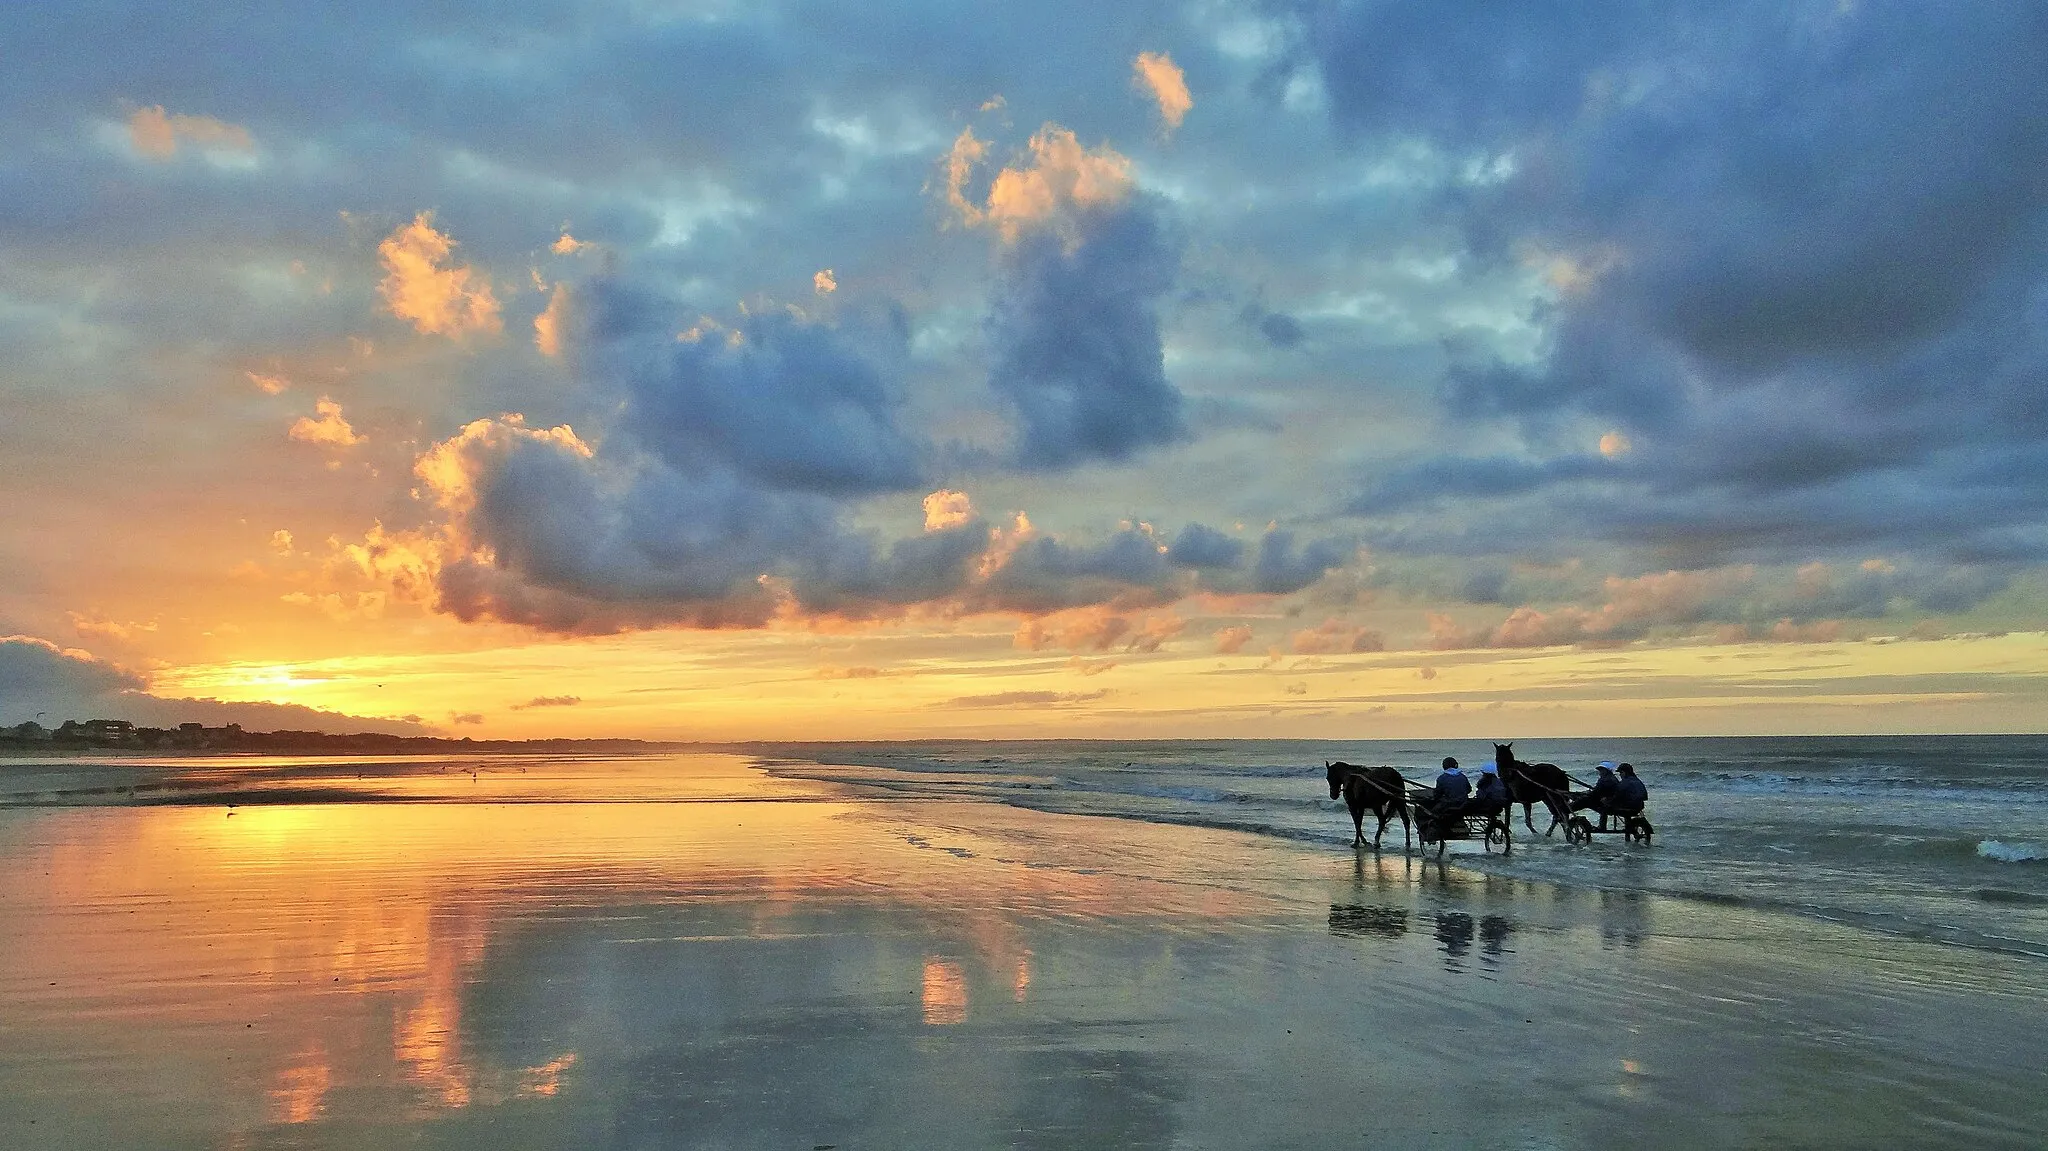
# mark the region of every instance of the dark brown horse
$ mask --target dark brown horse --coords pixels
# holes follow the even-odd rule
[[[1526,763],[1515,758],[1511,744],[1494,743],[1496,769],[1510,793],[1510,804],[1519,803],[1524,807],[1525,824],[1533,834],[1532,806],[1540,801],[1551,814],[1551,823],[1544,833],[1547,837],[1569,817],[1569,778],[1565,770],[1552,763]]]
[[[1354,824],[1354,847],[1363,846],[1362,822],[1365,812],[1372,811],[1378,822],[1371,846],[1378,851],[1381,836],[1390,818],[1398,813],[1404,828],[1404,852],[1411,847],[1410,824],[1405,797],[1404,778],[1391,766],[1368,767],[1325,761],[1331,800],[1343,796]]]

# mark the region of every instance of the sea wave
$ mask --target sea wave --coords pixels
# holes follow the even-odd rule
[[[2048,847],[2041,844],[2022,842],[2008,842],[1997,840],[1984,840],[1977,845],[1977,854],[1981,857],[2001,862],[2014,863],[2040,862],[2048,859]]]

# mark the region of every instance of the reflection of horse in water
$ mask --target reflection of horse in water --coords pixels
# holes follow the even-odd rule
[[[1551,823],[1543,834],[1550,835],[1569,815],[1568,795],[1570,780],[1563,768],[1551,763],[1526,763],[1515,758],[1511,744],[1494,743],[1495,763],[1498,772],[1509,791],[1510,804],[1519,803],[1524,807],[1525,824],[1533,834],[1532,806],[1540,801],[1551,814]]]
[[[1408,932],[1408,913],[1406,909],[1391,906],[1345,905],[1331,904],[1328,916],[1328,930],[1331,935],[1356,938],[1372,937],[1398,939]]]
[[[1410,824],[1404,794],[1404,779],[1397,770],[1389,766],[1368,767],[1325,761],[1331,800],[1343,796],[1354,824],[1354,847],[1363,846],[1362,822],[1365,811],[1372,811],[1378,820],[1371,846],[1378,851],[1381,836],[1390,818],[1398,813],[1404,828],[1404,852],[1411,846]]]

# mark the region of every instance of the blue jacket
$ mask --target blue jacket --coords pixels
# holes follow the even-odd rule
[[[1615,792],[1609,803],[1615,810],[1627,814],[1636,814],[1641,812],[1647,801],[1647,787],[1639,778],[1623,776],[1619,778]]]
[[[1620,781],[1619,777],[1609,772],[1602,772],[1585,797],[1585,802],[1597,809],[1612,803],[1617,799]]]
[[[1475,792],[1475,799],[1483,804],[1497,806],[1504,805],[1510,800],[1506,786],[1497,774],[1481,773]]]
[[[1439,805],[1450,804],[1462,804],[1470,797],[1471,791],[1470,781],[1460,772],[1445,771],[1437,778],[1433,800]]]

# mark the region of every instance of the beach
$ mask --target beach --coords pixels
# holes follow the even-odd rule
[[[11,1148],[522,1147],[1457,1147],[2034,1145],[2048,1118],[2039,1083],[2042,959],[1736,903],[1495,874],[1462,853],[1440,863],[1335,842],[997,803],[966,789],[882,787],[749,753],[638,758],[0,765],[0,1145]]]

